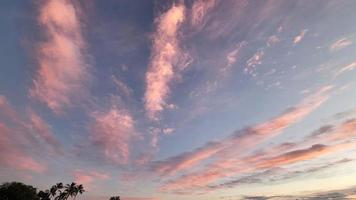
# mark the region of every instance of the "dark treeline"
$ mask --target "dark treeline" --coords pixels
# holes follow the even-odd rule
[[[8,183],[3,183],[0,187],[0,200],[68,200],[70,199],[75,200],[77,196],[82,194],[85,192],[83,184],[77,184],[73,182],[69,184],[58,183],[52,186],[48,189],[43,191],[37,191],[37,188],[33,187],[34,186],[24,184],[19,182],[12,182]],[[120,200],[120,196],[113,196],[108,200]]]

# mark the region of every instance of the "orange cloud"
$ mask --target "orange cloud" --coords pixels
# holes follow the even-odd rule
[[[342,38],[333,43],[330,47],[330,51],[336,51],[341,50],[341,49],[346,47],[352,44],[352,41],[351,41],[346,38]]]
[[[184,5],[174,5],[165,13],[157,18],[157,28],[153,38],[153,45],[151,58],[146,76],[146,90],[144,98],[147,112],[150,119],[155,119],[158,112],[162,111],[166,105],[166,99],[170,92],[170,84],[178,70],[176,65],[178,64],[181,53],[179,46],[179,42],[177,33],[181,23],[183,22],[185,9]]]
[[[302,40],[305,36],[306,32],[307,34],[308,29],[305,29],[301,31],[300,34],[295,37],[293,41],[294,44],[297,44],[302,41]]]
[[[356,62],[352,62],[354,63],[350,63],[350,64],[343,67],[336,73],[336,77],[337,76],[345,72],[354,70],[355,68],[356,70]]]
[[[45,42],[39,44],[37,58],[39,66],[36,78],[33,81],[33,86],[30,90],[30,96],[34,97],[44,103],[56,113],[62,112],[63,108],[70,106],[73,102],[73,99],[80,98],[85,90],[85,84],[88,80],[89,74],[89,66],[85,61],[85,45],[81,31],[81,25],[74,7],[69,1],[63,0],[49,0],[40,9],[40,14],[38,19],[46,34],[47,38]]]

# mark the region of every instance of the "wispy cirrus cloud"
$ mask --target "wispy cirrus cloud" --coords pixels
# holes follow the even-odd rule
[[[237,197],[237,199],[246,200],[293,200],[297,199],[308,200],[316,200],[331,199],[346,200],[353,199],[355,195],[355,187],[352,187],[343,189],[335,190],[328,190],[316,192],[306,192],[303,194],[298,195],[298,194],[291,195],[271,196],[247,196]]]
[[[89,188],[89,190],[93,187],[93,183],[99,181],[97,180],[102,181],[107,180],[111,177],[110,176],[109,174],[96,171],[89,170],[75,170],[73,173],[74,178],[77,183],[85,185],[87,191]]]
[[[144,97],[145,105],[148,115],[150,119],[156,119],[158,113],[165,109],[167,96],[170,94],[170,88],[173,80],[180,72],[178,65],[181,52],[178,35],[179,29],[185,18],[185,6],[182,4],[177,5],[173,4],[173,6],[166,12],[159,16],[156,20],[157,24],[155,33],[153,35],[153,44],[150,61],[146,75],[146,89]]]
[[[126,98],[131,98],[132,94],[133,94],[133,90],[129,87],[122,81],[119,78],[112,76],[113,83],[114,83],[116,87],[120,94]]]
[[[33,110],[29,110],[26,114],[19,115],[4,96],[0,96],[0,110],[1,140],[0,140],[2,148],[0,152],[0,162],[6,166],[21,170],[26,170],[41,173],[45,171],[47,167],[43,159],[48,158],[50,154],[52,155],[57,154],[62,152],[62,147],[52,131],[52,127],[48,124],[38,115]],[[42,158],[40,163],[38,158]]]
[[[39,116],[32,110],[30,110],[29,113],[30,122],[28,127],[35,133],[38,135],[37,137],[42,139],[45,144],[49,145],[54,154],[59,153],[60,155],[63,151],[62,146],[54,135],[52,131],[52,128]]]
[[[267,183],[290,180],[291,179],[296,178],[307,175],[310,175],[326,171],[335,167],[341,166],[341,165],[352,162],[353,160],[345,158],[331,162],[324,163],[320,165],[306,168],[293,170],[279,167],[273,168],[263,171],[240,177],[218,184],[209,186],[210,189],[216,189],[233,188],[237,186],[249,184],[260,183]]]
[[[224,159],[228,160],[229,156],[236,157],[237,154],[250,146],[256,146],[260,143],[281,133],[285,129],[301,120],[317,108],[328,99],[327,93],[330,89],[330,87],[326,87],[321,89],[313,95],[305,99],[298,105],[287,110],[283,113],[276,117],[263,123],[247,128],[236,131],[228,137],[220,141],[210,142],[199,148],[190,152],[187,152],[180,155],[169,158],[165,160],[153,163],[152,170],[157,172],[162,175],[173,174],[178,173],[176,172],[187,170],[200,164],[204,161],[210,158],[218,158],[220,154],[224,155]],[[191,181],[188,176],[183,176],[175,181],[179,182],[182,181],[187,183]],[[208,178],[206,174],[202,173],[201,177]],[[213,179],[213,175],[209,177]],[[217,179],[220,176],[216,176]],[[219,158],[217,161],[220,162]]]
[[[332,44],[331,45],[329,49],[331,51],[337,51],[342,49],[352,44],[352,41],[347,38],[342,38],[336,41]]]
[[[345,72],[354,70],[355,68],[356,70],[356,62],[352,62],[354,63],[351,63],[345,66],[338,70],[338,72],[336,72],[336,76],[337,76]]]
[[[51,0],[44,3],[39,9],[39,15],[38,20],[42,29],[46,36],[46,40],[38,44],[36,58],[38,62],[38,69],[36,77],[33,81],[33,86],[29,92],[31,96],[46,104],[51,109],[57,113],[63,112],[63,109],[71,106],[75,99],[80,99],[86,91],[86,85],[89,79],[89,65],[86,61],[86,46],[82,32],[81,24],[76,8],[70,1],[64,0]]]
[[[165,183],[161,189],[164,191],[173,191],[179,193],[187,193],[195,191],[209,191],[231,186],[231,184],[239,184],[247,180],[243,178],[232,182],[220,183],[217,185],[213,183],[228,177],[239,175],[246,175],[264,170],[270,174],[267,175],[276,175],[272,170],[293,164],[316,159],[325,156],[355,149],[356,147],[355,137],[356,133],[356,123],[354,119],[343,122],[331,131],[326,131],[324,136],[322,136],[323,140],[308,137],[300,143],[287,145],[283,144],[269,148],[261,152],[256,152],[250,155],[240,157],[237,152],[234,156],[228,156],[221,154],[222,158],[218,159],[215,163],[209,165],[203,170],[181,176],[182,177]],[[306,173],[319,170],[316,168],[310,168]],[[323,142],[326,144],[315,144],[315,142]],[[319,137],[312,132],[312,137]],[[320,166],[320,170],[326,168]],[[283,173],[278,171],[275,173],[279,174]],[[343,163],[347,161],[344,160],[339,163]],[[307,146],[311,143],[311,146]]]
[[[29,155],[28,155],[26,151],[22,149],[22,147],[17,144],[15,139],[13,135],[14,132],[7,127],[3,124],[0,123],[0,133],[1,137],[0,142],[1,147],[0,156],[0,163],[8,167],[14,168],[18,170],[23,170],[41,173],[45,171],[47,167],[43,164],[34,159]]]

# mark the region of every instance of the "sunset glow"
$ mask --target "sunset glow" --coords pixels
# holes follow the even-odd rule
[[[316,199],[356,199],[356,0],[289,0],[60,0],[3,0],[0,5],[0,182],[19,181],[44,189],[57,182],[76,182],[84,185],[86,192],[78,200],[108,200],[110,196],[119,195],[124,200],[159,200]]]

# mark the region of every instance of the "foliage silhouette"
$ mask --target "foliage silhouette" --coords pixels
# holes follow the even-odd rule
[[[41,199],[37,196],[36,188],[35,188],[32,186],[17,182],[12,182],[10,183],[5,183],[0,186],[0,200],[37,200]]]
[[[71,199],[75,200],[78,194],[81,194],[85,192],[84,188],[82,184],[79,185],[73,182],[69,184],[64,185],[63,183],[58,183],[52,186],[48,189],[37,193],[37,189],[35,187],[18,182],[13,182],[9,183],[5,183],[0,186],[0,200],[66,200]],[[120,196],[113,196],[108,200],[120,200]]]
[[[40,200],[67,200],[69,197],[73,199],[76,199],[77,195],[82,193],[85,192],[83,185],[77,185],[77,184],[73,182],[70,184],[66,184],[64,187],[63,183],[58,183],[52,186],[49,190],[41,191],[38,194],[38,198],[39,196]]]

